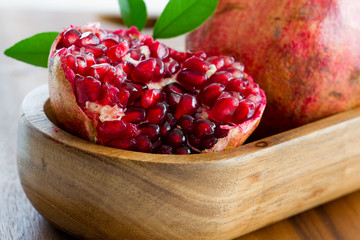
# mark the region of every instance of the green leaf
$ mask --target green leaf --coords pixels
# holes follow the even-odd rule
[[[145,25],[147,17],[147,15],[146,6],[143,0],[118,0],[118,2],[120,7],[121,15],[127,27],[133,26],[137,27],[139,31],[141,31]]]
[[[219,0],[170,0],[154,26],[153,36],[155,39],[160,38],[169,38],[181,35],[185,33],[193,30],[200,26],[202,23],[212,15],[216,8]]]
[[[5,55],[32,65],[43,67],[47,68],[47,64],[51,47],[55,39],[59,34],[58,32],[43,32],[45,33],[40,33],[33,36],[25,39],[15,44],[11,47],[5,50],[4,53]]]

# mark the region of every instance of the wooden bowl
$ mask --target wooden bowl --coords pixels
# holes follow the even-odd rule
[[[356,190],[360,188],[360,108],[345,112],[305,126],[238,147],[228,151],[185,156],[173,155],[148,154],[115,149],[94,144],[74,136],[58,128],[55,123],[49,103],[47,85],[30,92],[23,102],[22,113],[19,123],[17,159],[20,178],[25,193],[39,213],[59,228],[77,237],[94,239],[231,239]]]

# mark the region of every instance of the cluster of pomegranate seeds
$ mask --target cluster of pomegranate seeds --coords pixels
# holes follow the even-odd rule
[[[152,37],[141,35],[135,27],[128,30],[106,31],[96,24],[79,27],[71,27],[63,32],[54,54],[60,56],[63,69],[71,85],[78,104],[87,115],[91,119],[96,123],[97,140],[100,144],[123,149],[146,152],[169,154],[187,154],[200,152],[206,149],[210,149],[217,143],[220,138],[226,137],[231,129],[249,119],[253,116],[262,100],[258,85],[243,72],[243,65],[232,58],[227,56],[217,56],[209,57],[203,52],[179,52],[153,40]]]

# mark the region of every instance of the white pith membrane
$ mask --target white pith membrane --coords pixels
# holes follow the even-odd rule
[[[225,90],[233,95],[226,95],[222,98],[236,98],[238,102],[247,101],[252,103],[255,107],[252,114],[240,123],[226,122],[214,120],[218,117],[214,113],[215,103],[211,106],[204,104],[198,99],[198,95],[207,85],[191,89],[177,80],[179,73],[188,70],[194,71],[191,67],[185,68],[182,65],[187,58],[194,57],[206,62],[208,58],[203,52],[193,53],[181,53],[169,48],[169,52],[165,57],[155,56],[149,46],[157,42],[146,36],[141,35],[136,29],[112,31],[104,31],[98,23],[71,28],[81,31],[82,37],[90,32],[96,35],[100,41],[100,46],[106,38],[118,39],[119,45],[126,41],[130,50],[135,50],[141,55],[141,59],[134,59],[129,51],[115,61],[107,62],[113,66],[128,63],[135,69],[146,60],[156,59],[156,67],[160,68],[158,60],[163,61],[164,71],[171,72],[171,64],[179,64],[176,70],[167,76],[163,73],[162,77],[158,80],[146,82],[146,89],[162,90],[166,86],[177,83],[186,88],[184,94],[196,95],[198,107],[196,111],[188,114],[194,118],[194,123],[199,119],[208,119],[217,126],[212,129],[212,135],[206,136],[198,136],[182,128],[179,124],[171,126],[171,130],[167,132],[168,135],[160,136],[150,142],[151,148],[136,149],[140,144],[148,143],[150,136],[146,139],[137,137],[143,133],[138,126],[150,123],[163,127],[166,121],[171,122],[167,119],[167,114],[176,115],[177,107],[171,110],[167,104],[165,116],[161,121],[154,123],[148,119],[149,109],[161,101],[156,101],[146,108],[146,118],[138,122],[126,123],[126,115],[128,110],[141,107],[141,103],[144,93],[129,105],[130,101],[126,104],[116,103],[104,104],[101,99],[81,101],[77,91],[77,84],[90,76],[101,82],[101,87],[104,87],[106,74],[100,77],[94,74],[90,75],[90,67],[104,63],[103,59],[107,58],[110,47],[103,48],[103,54],[93,59],[102,59],[102,62],[90,64],[88,60],[85,70],[80,70],[81,58],[85,56],[94,56],[87,47],[99,46],[99,44],[79,46],[78,42],[73,43],[68,46],[64,45],[63,35],[66,30],[57,38],[50,57],[50,62],[56,62],[51,60],[59,57],[65,76],[72,88],[73,93],[79,106],[91,121],[97,131],[105,124],[115,122],[125,122],[125,126],[133,128],[134,139],[120,135],[109,140],[98,133],[93,139],[100,144],[131,150],[150,152],[170,153],[165,151],[162,145],[167,145],[169,132],[178,129],[183,131],[186,140],[179,145],[170,146],[172,153],[178,154],[219,151],[241,145],[256,127],[259,122],[265,107],[266,99],[264,93],[253,81],[250,76],[243,73],[243,65],[230,59],[228,65],[219,68],[209,60],[207,69],[204,73],[207,82],[216,73],[232,68],[236,73],[241,72],[241,79],[255,91],[246,96],[245,93],[238,94],[230,89]],[[131,72],[115,86],[114,82],[108,81],[106,86],[121,88],[126,83],[141,83],[133,80]],[[67,66],[69,55],[80,59],[80,63],[76,62],[76,67]],[[197,147],[192,144],[194,138],[201,140],[201,147]],[[170,92],[163,95],[164,100],[169,96]],[[207,140],[208,143],[209,148],[203,146]],[[127,66],[121,65],[124,71]],[[226,135],[220,132],[225,129]],[[89,97],[92,91],[89,87]],[[222,97],[217,97],[216,103]],[[116,99],[122,97],[118,94]],[[234,109],[231,116],[235,115]],[[244,92],[249,91],[244,88]]]

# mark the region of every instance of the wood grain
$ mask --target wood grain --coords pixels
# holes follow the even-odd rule
[[[358,142],[352,140],[360,137],[360,108],[345,112],[299,128],[222,152],[185,156],[149,154],[127,151],[100,146],[78,138],[63,131],[47,118],[53,119],[48,99],[48,87],[44,86],[33,91],[25,98],[22,109],[23,113],[20,119],[18,143],[18,169],[23,188],[31,202],[40,213],[55,225],[76,236],[89,239],[232,239],[320,204],[356,190],[360,188],[360,150]]]
[[[0,53],[0,103],[1,118],[0,123],[0,240],[24,239],[29,240],[46,240],[50,239],[69,240],[74,238],[58,230],[51,225],[34,209],[26,197],[20,185],[16,164],[16,146],[17,126],[20,105],[25,95],[33,89],[47,82],[47,70],[24,64],[6,57]],[[325,239],[341,239],[350,240],[359,239],[360,233],[360,190],[331,202],[266,227],[238,238],[242,240],[277,239],[312,239],[316,240]],[[39,32],[48,31],[56,31],[70,24],[81,24],[91,21],[104,20],[95,14],[77,13],[21,11],[10,11],[1,7],[0,12],[0,51],[2,52],[15,42]],[[166,40],[166,43],[178,48],[183,48],[183,42],[180,37],[180,41]],[[103,22],[110,29],[118,26]],[[358,138],[351,141],[359,141]]]

